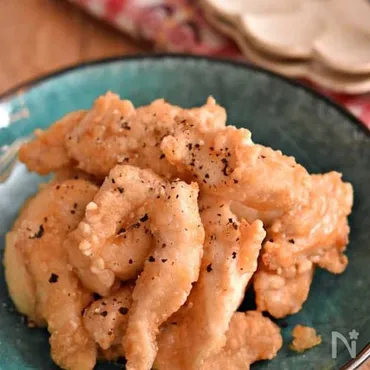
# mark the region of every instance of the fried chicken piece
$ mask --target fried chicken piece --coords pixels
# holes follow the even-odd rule
[[[159,351],[156,360],[157,367],[162,370],[170,369],[177,370],[200,369],[205,360],[219,351],[226,344],[226,334],[232,316],[242,301],[247,284],[257,267],[257,260],[261,244],[265,236],[265,232],[261,221],[255,221],[251,226],[243,219],[240,223],[230,209],[230,203],[217,198],[210,197],[200,202],[202,220],[206,233],[200,276],[191,293],[185,306],[169,320],[158,338]]]
[[[58,170],[62,167],[71,163],[81,169],[100,178],[104,178],[117,163],[134,165],[143,168],[151,168],[158,174],[166,178],[176,178],[180,175],[175,167],[168,162],[162,154],[160,144],[164,137],[173,133],[176,123],[175,118],[179,112],[183,111],[180,107],[174,106],[161,99],[154,101],[150,105],[141,107],[136,110],[130,101],[120,99],[118,95],[109,92],[96,100],[91,110],[78,116],[78,120],[70,115],[53,125],[40,137],[22,147],[20,158],[29,168],[43,174]],[[186,111],[199,122],[206,127],[218,127],[225,126],[226,118],[225,110],[216,104],[213,98],[209,98],[206,105]],[[54,153],[58,154],[59,161]],[[71,114],[76,116],[77,112]]]
[[[140,170],[139,168],[126,165],[116,165],[110,172],[92,202],[87,205],[84,218],[77,229],[71,233],[65,243],[66,248],[69,254],[70,263],[76,268],[78,275],[85,286],[103,296],[109,295],[116,276],[124,278],[136,277],[132,274],[133,268],[138,271],[144,260],[138,261],[138,257],[144,257],[151,248],[151,240],[148,227],[137,222],[141,214],[141,221],[145,223],[145,215],[141,208],[145,209],[145,206],[158,196],[163,181],[150,170]],[[117,235],[127,232],[132,234],[124,239],[126,235],[117,238]],[[135,260],[135,265],[130,268],[130,259]],[[140,243],[133,245],[129,242],[136,243],[136,239],[140,239]],[[132,231],[136,227],[140,228],[140,231]],[[124,251],[120,250],[121,240]],[[132,256],[129,255],[134,251]]]
[[[197,180],[201,186],[203,192],[236,201],[240,202],[259,211],[287,211],[308,203],[311,180],[306,170],[295,162],[294,158],[285,156],[279,151],[275,151],[270,148],[252,143],[250,131],[229,126],[212,130],[204,130],[195,118],[185,112],[177,117],[178,124],[174,135],[164,138],[160,146],[168,161],[177,167],[179,171]]]
[[[256,295],[257,308],[261,311],[267,311],[277,319],[298,312],[307,298],[312,280],[315,264],[333,273],[342,273],[347,266],[348,260],[343,253],[348,242],[349,228],[347,218],[351,210],[353,199],[353,191],[351,185],[341,180],[341,174],[333,172],[321,175],[312,175],[312,189],[309,204],[275,219],[267,230],[268,236],[263,248],[262,255],[258,270],[254,278],[254,287]]]
[[[45,131],[39,129],[35,131],[36,138],[29,142],[22,145],[18,153],[19,160],[26,164],[30,171],[34,171],[42,175],[47,174],[55,170],[63,167],[72,165],[72,160],[68,155],[65,145],[66,136],[70,133],[73,127],[77,126],[86,115],[86,111],[77,111],[68,114],[58,121]]]
[[[314,272],[314,267],[312,263],[308,263],[307,270],[297,272],[291,276],[287,274],[279,274],[275,271],[270,271],[264,267],[263,263],[260,263],[257,271],[254,276],[253,281],[254,289],[256,297],[256,303],[258,311],[267,311],[276,318],[281,318],[296,313],[301,309],[303,304],[307,299]]]
[[[66,142],[69,156],[78,162],[78,167],[97,176],[105,176],[116,163],[128,164],[144,168],[150,168],[156,173],[168,179],[179,177],[178,171],[163,156],[160,147],[162,139],[173,132],[175,125],[175,117],[182,109],[167,103],[162,99],[156,100],[149,105],[141,107],[136,110],[129,101],[121,101],[117,95],[109,93],[97,99],[85,119],[71,133],[72,140]],[[213,99],[209,99],[205,106],[190,110],[191,114],[197,117],[198,121],[208,125],[225,125],[226,117],[224,109],[218,106]],[[94,155],[99,151],[99,156]]]
[[[133,303],[130,313],[124,344],[125,355],[128,361],[126,366],[128,370],[138,370],[151,369],[157,352],[157,343],[156,338],[159,332],[159,327],[175,312],[185,303],[193,284],[198,278],[203,251],[204,231],[198,209],[198,187],[196,183],[189,185],[181,181],[165,185],[159,199],[154,200],[149,216],[150,226],[156,241],[156,246],[152,254],[145,263],[144,269],[137,281],[133,294]]]
[[[128,314],[132,304],[132,292],[134,287],[133,284],[128,284],[123,286],[111,296],[99,299],[92,303],[85,311],[83,315],[83,323],[86,330],[105,354],[110,354],[110,359],[116,357],[124,356],[123,352],[123,348],[121,344],[123,337],[126,331],[128,319]]]
[[[46,323],[42,316],[37,313],[36,308],[36,289],[34,281],[31,276],[26,267],[22,251],[17,246],[17,234],[15,231],[11,231],[6,234],[6,245],[4,255],[5,278],[7,283],[9,294],[18,311],[19,312],[27,317],[29,322],[33,322],[39,327],[46,326]],[[14,225],[12,229],[16,230],[17,229]]]
[[[292,334],[293,338],[292,344],[290,346],[291,349],[297,352],[302,352],[320,344],[322,341],[321,336],[317,334],[315,329],[307,326],[300,325],[296,325],[293,330]]]
[[[274,358],[281,347],[283,343],[279,327],[266,317],[263,317],[261,313],[256,311],[247,311],[246,313],[236,312],[231,319],[229,328],[227,334],[227,343],[217,354],[207,359],[201,370],[248,370],[251,364],[257,361],[264,360],[270,360]]]
[[[287,269],[295,265],[304,264],[308,259],[333,273],[339,273],[343,272],[348,262],[347,258],[343,253],[348,243],[349,228],[347,218],[351,211],[353,200],[353,190],[351,185],[342,181],[340,173],[330,172],[322,175],[312,175],[312,188],[309,204],[284,215],[276,220],[268,230],[268,240],[264,246],[262,257],[264,263],[270,270]]]
[[[62,183],[55,183],[46,186],[28,203],[16,222],[15,226],[11,232],[12,242],[17,252],[21,254],[24,265],[19,266],[20,271],[26,270],[33,282],[35,297],[31,303],[36,306],[31,310],[46,323],[51,334],[50,341],[52,358],[62,368],[74,370],[86,370],[93,369],[96,361],[96,345],[89,337],[82,324],[81,312],[91,299],[91,294],[81,286],[68,261],[66,252],[63,247],[63,242],[70,230],[74,229],[83,216],[86,205],[90,202],[97,190],[96,186],[84,180],[69,180]],[[19,267],[7,265],[6,269]],[[15,292],[10,288],[11,293]]]

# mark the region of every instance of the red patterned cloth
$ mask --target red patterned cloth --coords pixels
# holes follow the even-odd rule
[[[119,29],[135,38],[150,41],[159,50],[173,52],[182,52],[222,57],[236,59],[244,59],[234,42],[209,26],[202,15],[202,10],[197,6],[198,0],[69,0],[79,5],[95,16],[109,22]],[[350,95],[335,93],[313,84],[309,85],[345,107],[365,124],[370,130],[370,94],[360,95]]]

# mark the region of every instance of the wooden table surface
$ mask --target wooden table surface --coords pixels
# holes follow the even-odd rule
[[[105,57],[129,54],[135,54],[150,51],[149,47],[138,44],[109,26],[99,22],[64,0],[9,0],[0,2],[0,22],[1,26],[0,39],[0,93],[23,82],[64,67],[94,59]],[[370,364],[368,363],[360,369],[370,370]]]
[[[119,55],[141,53],[145,51],[150,51],[149,47],[145,48],[112,28],[94,19],[75,6],[64,0],[5,0],[0,3],[0,22],[1,26],[0,39],[0,93],[20,83],[61,68],[81,62],[99,58]]]

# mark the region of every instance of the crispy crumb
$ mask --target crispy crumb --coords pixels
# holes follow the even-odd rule
[[[322,340],[321,336],[317,334],[315,329],[307,326],[300,325],[296,325],[292,332],[293,340],[290,346],[291,349],[297,352],[302,352],[320,344]]]

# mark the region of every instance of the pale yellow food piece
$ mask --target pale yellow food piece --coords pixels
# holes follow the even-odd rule
[[[91,294],[81,286],[68,261],[66,253],[62,245],[67,234],[76,227],[83,216],[86,205],[93,197],[97,190],[96,186],[83,180],[69,180],[65,182],[47,185],[30,201],[20,215],[11,233],[11,245],[22,258],[17,260],[7,259],[5,263],[12,262],[20,263],[17,269],[26,271],[33,283],[35,296],[30,309],[46,323],[50,334],[51,354],[55,362],[63,368],[74,370],[89,370],[94,367],[96,359],[96,347],[83,327],[81,317],[81,312],[91,299]],[[10,288],[10,294],[17,293],[16,289]],[[12,285],[12,278],[7,281]],[[14,297],[16,303],[18,298]]]
[[[37,324],[37,326],[45,326],[45,320],[36,313],[36,295],[34,282],[31,277],[25,266],[22,252],[16,247],[16,243],[17,237],[15,232],[11,231],[6,234],[6,244],[4,256],[5,277],[10,295],[18,311],[22,314],[27,316],[29,320]]]
[[[334,273],[339,273],[343,272],[348,262],[347,258],[343,253],[348,243],[349,229],[347,218],[351,211],[353,200],[353,190],[351,185],[342,181],[340,173],[330,172],[322,175],[312,175],[312,188],[309,205],[292,211],[275,220],[268,230],[268,240],[264,246],[262,257],[264,264],[270,269],[275,270],[279,268],[287,269],[293,266],[304,263],[308,260]]]
[[[35,132],[36,138],[30,142],[23,145],[20,149],[18,156],[21,161],[26,164],[30,171],[35,171],[43,176],[55,170],[73,164],[67,153],[65,141],[69,139],[69,133],[86,115],[86,111],[77,111],[68,114],[58,121],[45,131],[37,130]]]
[[[302,307],[303,303],[307,300],[311,283],[313,278],[314,270],[312,263],[309,265],[307,270],[301,272],[297,272],[292,276],[287,276],[287,274],[279,274],[275,271],[270,271],[264,267],[263,263],[260,262],[259,267],[253,278],[253,283],[256,299],[256,303],[258,311],[266,311],[276,318],[281,318],[298,312]]]
[[[122,339],[126,331],[129,311],[132,304],[132,293],[134,286],[133,284],[129,284],[123,286],[111,296],[99,299],[92,303],[85,311],[83,315],[83,323],[86,330],[98,345],[101,350],[106,354],[111,354],[110,359],[117,357],[124,356],[122,344],[121,346]]]
[[[266,317],[263,317],[261,313],[256,311],[247,311],[246,313],[236,312],[232,317],[227,334],[227,341],[225,346],[215,355],[206,360],[200,370],[248,370],[251,364],[257,361],[264,360],[270,360],[274,358],[281,347],[283,343],[279,327]]]
[[[297,352],[302,352],[320,344],[322,341],[321,336],[317,334],[315,329],[313,328],[301,325],[296,325],[292,332],[293,338],[292,344],[290,346],[291,349]]]
[[[139,255],[145,256],[150,247],[151,237],[145,237],[147,227],[138,220],[145,218],[145,207],[155,199],[159,193],[163,182],[154,172],[127,165],[116,165],[110,172],[91,203],[87,205],[85,215],[78,228],[70,234],[64,245],[68,251],[70,263],[75,267],[79,277],[85,286],[103,296],[109,295],[116,278],[115,272],[124,278],[125,267],[130,268],[129,263],[130,256],[124,265],[122,261],[119,248],[114,247],[111,251],[106,251],[118,235],[123,234],[134,224],[145,231],[139,232],[143,238],[141,242],[135,246],[124,243],[131,240],[132,236],[123,242],[122,247],[127,249],[124,253],[130,254],[130,250],[134,247],[140,248]],[[116,250],[117,254],[117,263],[121,262],[120,266],[116,266],[116,271],[112,268],[115,258],[113,254]]]
[[[117,163],[134,165],[143,168],[150,168],[158,174],[166,178],[175,178],[179,176],[178,171],[163,156],[160,148],[160,144],[163,138],[172,133],[176,124],[175,117],[182,109],[167,103],[162,99],[156,100],[149,105],[134,109],[129,101],[121,101],[117,95],[110,93],[97,99],[85,120],[71,132],[72,140],[66,143],[70,157],[77,161],[79,168],[98,176],[107,175],[112,167]],[[224,109],[215,104],[214,100],[210,99],[205,106],[190,110],[192,115],[197,116],[200,121],[215,125],[226,124],[226,115]],[[99,156],[94,155],[99,151]]]
[[[211,130],[205,130],[196,119],[185,112],[177,117],[178,123],[175,134],[163,139],[161,147],[168,161],[177,167],[180,172],[192,177],[200,184],[202,192],[216,195],[225,199],[238,201],[259,211],[287,211],[298,206],[308,203],[311,180],[306,170],[295,162],[294,158],[285,156],[279,151],[275,151],[270,148],[251,143],[251,133],[245,129],[237,129],[232,126]]]
[[[130,312],[126,335],[123,341],[128,370],[148,370],[152,367],[157,351],[157,342],[156,338],[159,332],[159,327],[175,312],[185,303],[194,282],[198,280],[201,258],[203,254],[204,232],[198,209],[198,187],[196,183],[188,185],[180,180],[164,186],[159,198],[154,201],[151,206],[151,211],[148,212],[150,225],[156,242],[156,247],[145,263],[144,269],[136,283],[133,294],[133,303]]]
[[[160,147],[161,142],[164,137],[173,133],[176,123],[176,116],[184,109],[167,103],[162,99],[155,100],[149,105],[135,109],[130,101],[120,99],[118,95],[109,92],[95,101],[92,108],[86,113],[72,113],[53,125],[39,137],[24,146],[21,150],[20,158],[27,165],[29,169],[43,174],[58,170],[62,167],[70,164],[98,177],[103,179],[117,163],[134,165],[143,168],[151,168],[158,174],[166,178],[176,178],[180,175],[175,166],[171,165],[162,154]],[[218,127],[225,126],[226,118],[225,110],[216,104],[213,98],[209,98],[206,104],[202,107],[185,110],[201,124],[210,127]]]
[[[245,220],[239,222],[236,217],[230,210],[230,202],[210,197],[200,201],[201,215],[206,233],[203,256],[199,280],[194,286],[185,306],[169,320],[158,338],[159,351],[156,360],[156,367],[162,370],[198,370],[209,356],[216,354],[226,344],[226,334],[231,318],[243,299],[247,284],[257,267],[257,260],[261,244],[265,236],[261,221],[256,221],[250,226]]]

